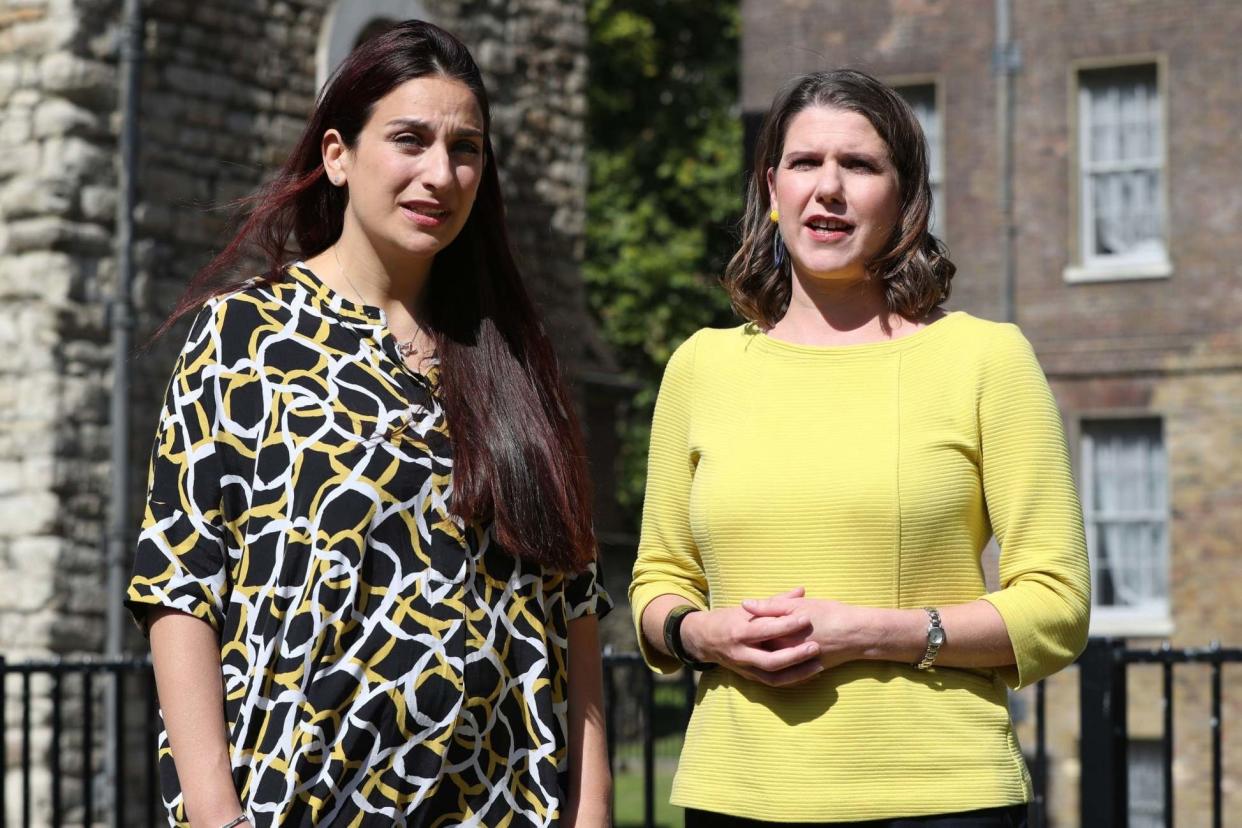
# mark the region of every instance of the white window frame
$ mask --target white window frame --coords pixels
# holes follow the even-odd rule
[[[1163,564],[1166,569],[1166,584],[1172,587],[1168,576],[1172,560],[1171,541],[1171,522],[1167,444],[1165,440],[1164,418],[1146,413],[1132,416],[1093,415],[1079,420],[1080,474],[1080,489],[1093,586],[1090,631],[1091,636],[1164,637],[1171,635],[1174,629],[1171,611],[1171,595],[1167,591],[1163,601],[1139,607],[1101,605],[1097,603],[1097,555],[1094,545],[1096,522],[1106,519],[1112,522],[1127,520],[1163,523],[1165,527],[1163,557]],[[1108,423],[1120,423],[1133,420],[1155,421],[1160,437],[1160,446],[1165,458],[1165,493],[1163,506],[1155,509],[1132,511],[1123,514],[1100,514],[1094,506],[1095,483],[1093,427]]]
[[[936,78],[911,77],[889,82],[891,86],[910,104],[907,93],[919,92],[920,96],[931,90],[931,116],[935,119],[931,130],[923,118],[919,118],[920,125],[923,129],[926,139],[929,180],[933,197],[932,214],[929,221],[929,231],[944,242],[946,238],[946,215],[944,195],[945,167],[944,146],[945,136],[942,92],[943,86]]]
[[[316,53],[316,67],[317,87],[321,88],[332,73],[352,50],[358,38],[367,26],[378,19],[390,19],[397,21],[417,19],[435,22],[428,14],[424,4],[418,0],[336,0],[324,18],[319,37]]]
[[[1121,59],[1078,63],[1071,68],[1071,123],[1077,126],[1071,131],[1075,138],[1072,168],[1072,179],[1075,259],[1063,272],[1064,281],[1071,283],[1169,278],[1173,271],[1169,256],[1168,169],[1167,138],[1167,89],[1165,60],[1159,56],[1137,56]],[[1124,70],[1129,68],[1153,70],[1155,75],[1154,98],[1158,113],[1157,146],[1149,159],[1121,162],[1097,162],[1089,157],[1091,121],[1090,91],[1083,77],[1098,70]],[[1093,253],[1095,242],[1094,218],[1088,182],[1090,175],[1119,167],[1159,170],[1160,181],[1157,189],[1161,219],[1161,250],[1146,255],[1130,256],[1100,256]]]

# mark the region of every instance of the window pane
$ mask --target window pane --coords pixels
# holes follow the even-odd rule
[[[1094,258],[1122,257],[1130,259],[1148,260],[1164,258],[1164,219],[1163,215],[1161,113],[1155,65],[1085,71],[1080,74],[1084,146],[1081,153],[1082,185],[1086,254]]]
[[[943,209],[942,198],[943,164],[942,132],[941,121],[936,105],[936,88],[934,84],[897,87],[896,91],[905,99],[913,111],[924,133],[933,203],[929,227],[930,231],[938,237],[943,237],[941,217]]]
[[[1084,508],[1094,581],[1093,600],[1098,605],[1166,610],[1169,592],[1168,571],[1167,481],[1161,422],[1157,419],[1094,421],[1083,423],[1084,467],[1090,475],[1084,482]]]

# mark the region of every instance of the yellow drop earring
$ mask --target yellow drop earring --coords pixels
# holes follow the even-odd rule
[[[769,216],[770,220],[774,223],[777,223],[779,220],[779,214],[778,209],[774,208],[770,211]]]

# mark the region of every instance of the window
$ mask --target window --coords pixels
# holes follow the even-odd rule
[[[1128,743],[1127,766],[1128,780],[1128,825],[1132,828],[1162,828],[1165,824],[1163,816],[1163,806],[1164,800],[1163,747],[1160,739],[1131,739]]]
[[[943,239],[944,228],[943,217],[943,182],[944,172],[942,134],[940,115],[937,104],[935,83],[897,87],[897,91],[905,99],[912,109],[924,133],[926,140],[930,182],[932,193],[933,205],[928,228],[937,237]]]
[[[316,55],[317,82],[320,87],[354,47],[380,33],[396,22],[412,19],[430,20],[420,0],[337,0],[324,17]]]
[[[1165,239],[1163,113],[1156,64],[1080,71],[1078,78],[1079,135],[1078,152],[1079,243],[1081,266],[1066,272],[1070,281],[1168,276],[1170,272]]]
[[[1087,421],[1082,424],[1082,492],[1084,516],[1092,570],[1093,634],[1138,635],[1164,635],[1170,631],[1168,572],[1168,507],[1166,462],[1161,421],[1155,418]]]

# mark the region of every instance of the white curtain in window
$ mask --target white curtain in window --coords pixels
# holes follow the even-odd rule
[[[930,231],[938,237],[943,237],[941,217],[943,208],[942,199],[943,163],[942,131],[939,114],[936,107],[936,88],[933,83],[914,86],[900,87],[897,91],[902,95],[910,106],[924,133],[933,203],[929,226]]]
[[[1084,125],[1084,206],[1089,209],[1088,230],[1091,256],[1136,259],[1155,259],[1164,257],[1161,175],[1162,167],[1161,110],[1154,66],[1143,66],[1083,73],[1081,102]]]
[[[1168,592],[1167,559],[1167,475],[1163,445],[1158,421],[1116,421],[1109,423],[1092,423],[1087,428],[1086,447],[1090,453],[1091,476],[1087,507],[1089,535],[1096,567],[1098,601],[1108,605],[1155,608],[1167,606]]]

